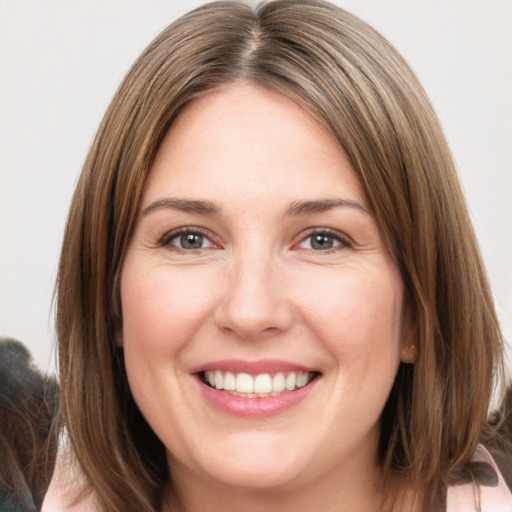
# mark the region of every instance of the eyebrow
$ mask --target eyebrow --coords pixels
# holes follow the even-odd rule
[[[149,205],[143,210],[142,215],[146,215],[155,210],[160,209],[172,209],[200,215],[215,216],[221,215],[222,210],[220,206],[213,202],[200,200],[194,200],[183,198],[163,198],[155,201]],[[290,202],[285,209],[285,216],[305,216],[326,211],[340,207],[345,207],[354,208],[368,215],[370,214],[369,210],[363,205],[354,201],[343,199],[318,199],[320,200],[296,201]]]
[[[290,203],[285,210],[285,215],[290,216],[304,216],[322,212],[341,207],[345,207],[354,208],[368,215],[370,214],[369,209],[360,203],[354,201],[343,199],[323,199],[319,200],[299,201],[294,201]]]
[[[189,213],[193,213],[201,215],[213,216],[217,216],[221,214],[221,207],[211,201],[194,200],[183,198],[163,198],[153,202],[143,210],[142,215],[146,215],[155,210],[160,209],[171,209],[183,211]]]

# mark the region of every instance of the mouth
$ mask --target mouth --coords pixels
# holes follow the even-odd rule
[[[270,373],[264,373],[252,374],[244,372],[237,373],[229,371],[215,370],[202,371],[197,374],[202,383],[215,390],[224,392],[237,397],[246,398],[265,398],[281,396],[281,395],[295,392],[309,385],[320,376],[320,372],[310,371],[293,371]]]
[[[291,362],[273,359],[253,361],[234,359],[211,362],[191,369],[190,374],[195,378],[199,385],[206,402],[216,410],[241,418],[263,418],[284,413],[304,402],[308,404],[315,403],[307,400],[308,396],[315,396],[315,389],[323,374],[313,368],[307,367]]]

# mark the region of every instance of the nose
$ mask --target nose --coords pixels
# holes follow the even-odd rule
[[[287,294],[287,286],[282,272],[276,261],[270,256],[264,257],[259,250],[254,251],[247,251],[235,258],[228,275],[219,305],[214,316],[217,325],[221,330],[236,334],[240,339],[253,340],[265,338],[287,331],[293,325],[293,309]]]

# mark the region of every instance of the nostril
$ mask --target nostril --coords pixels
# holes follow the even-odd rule
[[[251,341],[256,341],[262,337],[266,338],[270,336],[274,336],[286,331],[293,325],[293,321],[291,312],[282,311],[288,307],[284,304],[280,304],[266,310],[256,307],[251,311],[244,311],[239,308],[234,307],[223,311],[218,314],[215,320],[218,327],[222,332],[229,334],[234,334],[241,338]]]

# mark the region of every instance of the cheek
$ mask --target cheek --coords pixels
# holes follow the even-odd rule
[[[172,272],[166,267],[156,268],[144,274],[131,272],[129,265],[123,276],[121,287],[121,299],[123,318],[123,334],[122,339],[126,351],[127,345],[143,345],[147,349],[169,353],[174,352],[201,326],[211,307],[213,293],[206,293],[209,288],[207,279],[190,276],[185,272]]]
[[[182,353],[209,316],[211,301],[211,294],[205,293],[205,279],[192,279],[183,272],[173,271],[167,266],[145,268],[142,263],[126,260],[121,282],[121,300],[123,319],[121,341],[130,389],[142,413],[158,435],[162,435],[169,430],[174,429],[179,422],[180,412],[187,408],[177,397],[181,397],[180,384],[187,375],[186,370],[181,362]]]
[[[352,364],[355,359],[365,359],[369,365],[370,360],[381,360],[387,356],[391,357],[393,361],[399,357],[402,316],[402,287],[400,277],[392,272],[374,275],[357,272],[340,273],[338,279],[327,279],[308,287],[310,291],[303,306],[304,315],[311,328],[335,356],[339,364],[349,360]]]

